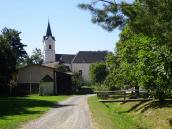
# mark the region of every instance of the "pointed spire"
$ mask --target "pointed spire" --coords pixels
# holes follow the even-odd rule
[[[47,40],[50,36],[54,41],[55,39],[55,38],[52,34],[49,20],[48,21],[47,31],[45,36],[43,36],[43,40]]]
[[[46,35],[47,37],[51,36],[52,38],[52,34],[50,24],[48,19],[48,23]]]

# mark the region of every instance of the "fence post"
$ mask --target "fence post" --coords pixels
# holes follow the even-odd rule
[[[124,89],[124,102],[126,102],[126,91]]]

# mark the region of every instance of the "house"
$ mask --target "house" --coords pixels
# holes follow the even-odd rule
[[[108,53],[107,51],[79,51],[76,55],[72,54],[56,54],[55,51],[55,38],[52,34],[50,24],[48,21],[47,31],[45,36],[43,36],[44,52],[44,65],[51,67],[54,67],[59,64],[63,64],[67,66],[71,69],[72,72],[76,72],[80,73],[84,81],[90,81],[89,72],[89,68],[91,64],[98,62],[104,62],[105,60],[105,58]]]

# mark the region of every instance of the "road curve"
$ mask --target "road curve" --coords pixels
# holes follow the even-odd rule
[[[63,102],[58,103],[57,106],[49,111],[44,115],[38,119],[30,122],[24,125],[23,125],[22,129],[92,129],[91,126],[91,119],[89,109],[87,103],[87,98],[88,96],[83,95],[81,96],[76,96],[72,97],[67,100]]]

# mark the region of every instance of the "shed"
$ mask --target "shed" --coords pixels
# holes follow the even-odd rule
[[[16,93],[19,94],[25,95],[26,94],[34,93],[38,93],[40,88],[39,87],[40,82],[45,81],[43,82],[50,83],[51,80],[51,86],[53,83],[53,93],[54,95],[59,94],[68,94],[72,93],[72,88],[71,75],[72,77],[71,73],[67,73],[57,72],[55,68],[53,67],[43,65],[33,64],[34,65],[29,65],[18,69],[18,78],[17,80],[18,86],[16,89]],[[48,93],[49,94],[51,90],[51,95],[52,93],[52,87],[50,86],[51,89],[47,89],[50,90]]]

